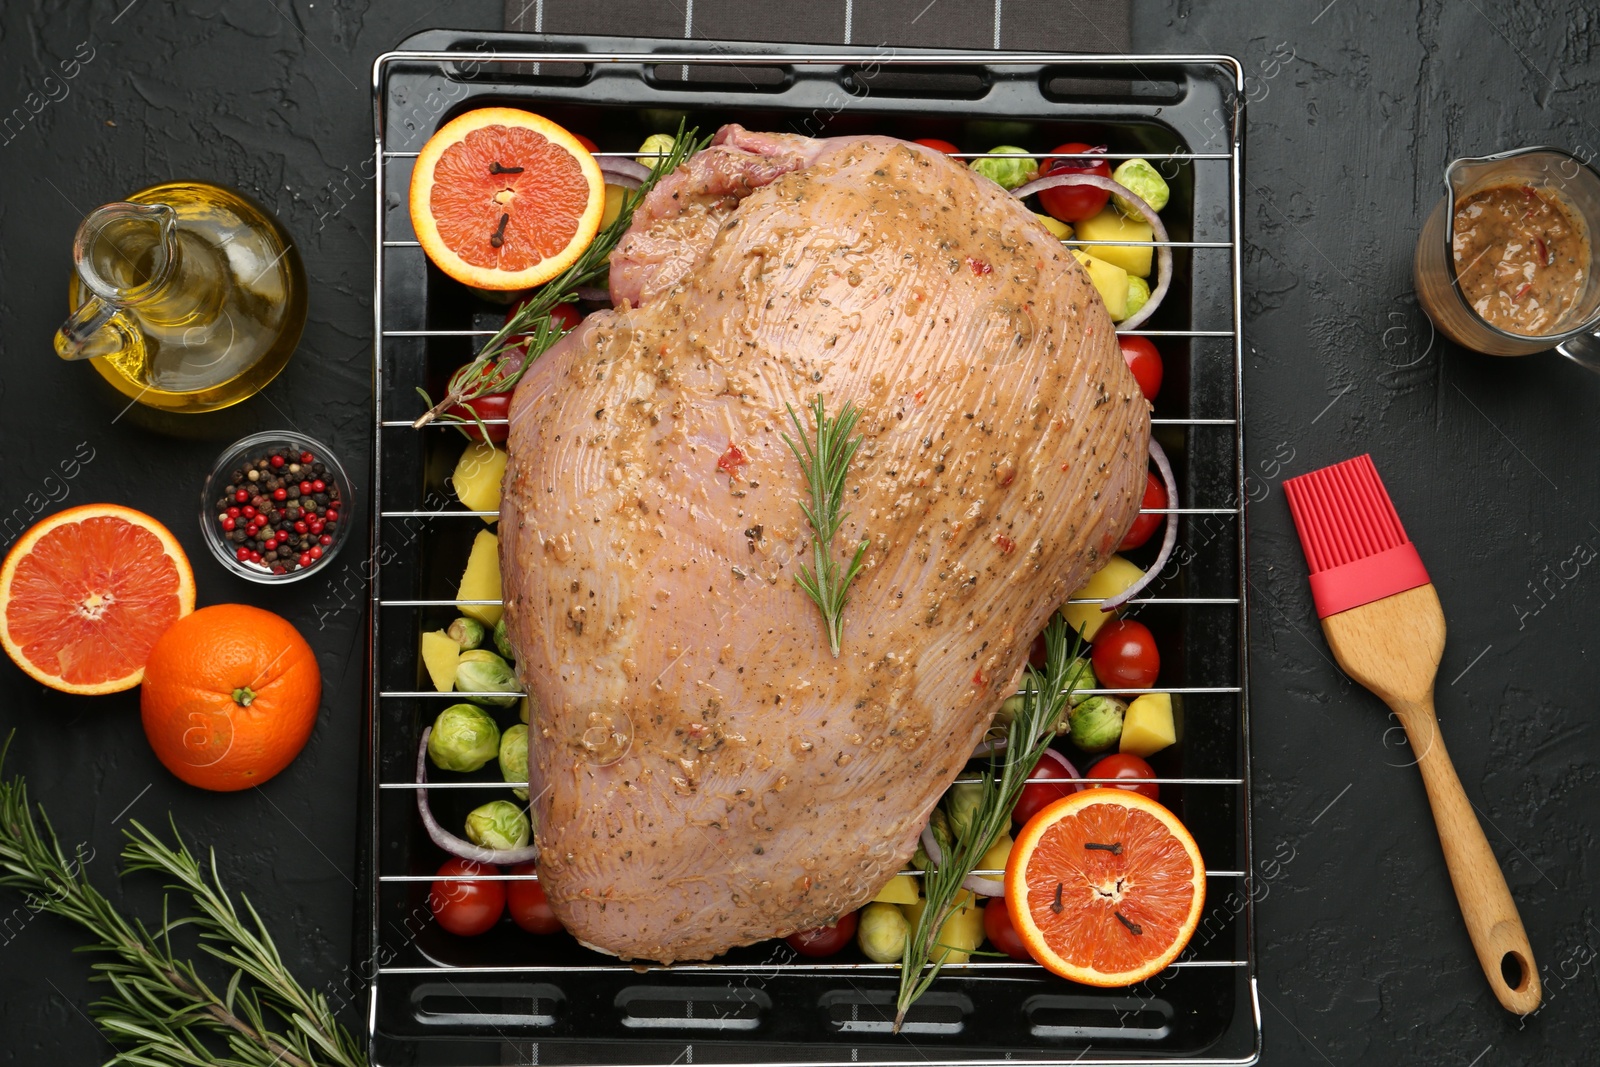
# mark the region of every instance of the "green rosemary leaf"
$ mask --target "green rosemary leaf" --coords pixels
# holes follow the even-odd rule
[[[1009,825],[1011,813],[1031,772],[1046,748],[1080,673],[1076,664],[1083,642],[1080,634],[1069,649],[1065,619],[1057,612],[1045,627],[1046,663],[1043,673],[1027,669],[1022,691],[1023,705],[1007,726],[1004,750],[993,752],[981,776],[982,792],[972,823],[973,830],[963,841],[949,841],[938,837],[943,862],[930,866],[924,877],[924,892],[927,904],[908,939],[902,963],[894,1029],[898,1030],[912,1004],[929,988],[940,972],[942,953],[935,957],[936,937],[959,898],[962,883],[976,868],[990,842]]]
[[[118,1050],[110,1062],[155,1067],[368,1067],[357,1041],[337,1022],[322,995],[304,990],[288,970],[257,911],[245,900],[243,917],[224,887],[214,853],[203,868],[174,830],[175,848],[135,821],[125,833],[124,871],[153,871],[166,876],[168,892],[186,899],[193,912],[173,920],[167,913],[153,932],[140,922],[124,918],[88,879],[80,854],[69,861],[44,811],[31,806],[22,777],[0,780],[0,885],[20,890],[44,911],[74,921],[90,934],[79,950],[104,955],[90,967],[104,994],[90,1006],[91,1014]],[[173,928],[193,926],[206,952],[231,970],[222,995],[214,992],[189,961],[175,957],[170,938]]]
[[[799,506],[812,530],[813,565],[800,564],[796,582],[822,612],[834,658],[840,655],[842,632],[842,614],[847,602],[847,589],[861,569],[870,542],[864,538],[856,547],[849,567],[842,576],[831,545],[849,514],[841,511],[846,476],[861,439],[852,435],[860,414],[851,401],[846,403],[835,418],[828,419],[821,393],[814,397],[810,409],[813,419],[813,433],[808,435],[792,405],[785,405],[797,436],[781,435],[799,464],[811,499],[800,498]]]

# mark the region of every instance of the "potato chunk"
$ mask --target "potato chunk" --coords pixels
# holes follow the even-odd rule
[[[469,510],[485,512],[499,512],[501,485],[507,461],[507,452],[489,443],[473,442],[464,450],[450,478],[451,485],[458,499]],[[495,522],[496,518],[485,517],[484,522]]]
[[[1096,290],[1102,299],[1112,320],[1119,321],[1127,316],[1128,274],[1123,268],[1092,255],[1074,249],[1073,254],[1085,268]]]
[[[457,600],[502,600],[502,593],[498,550],[499,542],[497,535],[486,530],[477,532],[457,593]],[[476,619],[491,628],[501,617],[504,608],[499,604],[490,605],[462,604],[459,609],[463,614]]]
[[[1123,592],[1143,575],[1143,569],[1119,555],[1112,555],[1102,569],[1095,573],[1083,587],[1072,594],[1072,599],[1107,598]],[[1085,640],[1091,640],[1106,621],[1115,616],[1115,612],[1103,612],[1098,604],[1070,604],[1062,605],[1061,612],[1070,630],[1081,631]]]
[[[913,876],[898,873],[884,885],[873,898],[874,901],[899,905],[914,904],[917,900],[919,895],[918,882]]]
[[[1119,751],[1146,758],[1176,742],[1175,724],[1170,693],[1150,693],[1141,695],[1130,704],[1125,715]]]
[[[1145,220],[1128,218],[1110,204],[1099,213],[1077,225],[1077,237],[1082,240],[1105,241],[1134,241],[1149,242],[1154,240],[1153,227]],[[1087,250],[1096,258],[1119,267],[1128,273],[1147,279],[1151,273],[1154,248],[1149,245],[1096,245]]]
[[[421,657],[436,691],[449,692],[453,690],[460,651],[460,645],[443,630],[423,633],[421,640]]]

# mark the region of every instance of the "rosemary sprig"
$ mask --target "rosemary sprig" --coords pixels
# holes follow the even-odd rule
[[[781,434],[800,465],[809,490],[810,502],[802,498],[799,506],[813,530],[813,566],[801,565],[796,581],[821,610],[828,632],[833,657],[840,655],[843,610],[847,602],[847,589],[861,568],[870,541],[864,537],[856,547],[850,563],[842,575],[831,545],[848,514],[841,511],[846,473],[862,439],[852,436],[860,412],[848,401],[833,419],[826,417],[823,397],[819,392],[811,405],[815,433],[808,436],[791,404],[786,406],[797,437]]]
[[[469,405],[467,418],[450,410],[477,398],[514,389],[529,365],[564,335],[549,315],[558,304],[577,301],[577,290],[597,283],[609,273],[609,256],[631,225],[634,212],[654,185],[690,156],[709,145],[710,137],[696,139],[697,129],[685,129],[682,120],[672,146],[638,188],[625,194],[618,218],[600,231],[578,259],[557,277],[539,287],[519,310],[484,344],[473,361],[460,368],[449,380],[445,396],[436,404],[424,388],[416,389],[429,408],[412,425],[416,429],[436,420],[464,426],[476,422],[482,432],[482,421]]]
[[[22,777],[0,781],[0,884],[23,891],[29,910],[49,912],[77,923],[92,936],[82,950],[108,956],[93,965],[94,979],[108,984],[107,994],[90,1006],[96,1022],[119,1051],[108,1063],[159,1067],[367,1067],[367,1059],[356,1039],[335,1019],[324,996],[301,987],[288,970],[258,914],[246,899],[242,916],[221,884],[213,851],[205,869],[180,840],[174,849],[136,821],[126,830],[125,871],[157,870],[168,879],[167,889],[188,897],[193,913],[179,919],[167,918],[152,932],[141,921],[125,919],[87,877],[82,852],[69,859],[41,807],[36,824]],[[174,956],[171,933],[186,925],[196,929],[200,948],[222,962],[231,975],[220,993],[201,979],[193,963]]]
[[[1028,668],[1022,692],[1023,704],[1007,726],[1004,751],[993,751],[982,777],[982,795],[968,835],[960,841],[941,840],[943,862],[926,870],[923,889],[927,904],[908,940],[902,962],[894,1030],[898,1031],[911,1005],[929,988],[940,972],[944,953],[935,954],[937,934],[955,906],[964,881],[976,867],[992,841],[1009,826],[1011,814],[1031,772],[1044,752],[1071,694],[1071,685],[1080,677],[1079,658],[1083,639],[1077,635],[1069,648],[1066,620],[1057,612],[1045,627],[1046,663],[1043,674]]]

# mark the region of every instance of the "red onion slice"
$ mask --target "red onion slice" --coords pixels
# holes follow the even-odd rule
[[[978,744],[969,758],[974,759],[985,757],[995,752],[1004,752],[1008,746],[1008,741],[1005,735],[986,739]]]
[[[521,848],[511,849],[491,849],[475,845],[446,831],[431,812],[426,787],[427,744],[432,730],[431,724],[422,733],[417,762],[417,780],[420,787],[417,791],[418,810],[429,836],[440,848],[457,857],[493,865],[509,865],[538,860],[538,846],[532,843]]]
[[[970,873],[962,882],[962,887],[980,896],[1004,896],[1005,891],[1003,881]],[[923,828],[920,840],[931,863],[937,867],[943,864],[943,855],[930,825]]]
[[[1137,312],[1115,325],[1120,330],[1131,330],[1146,321],[1155,311],[1169,291],[1172,273],[1172,254],[1167,242],[1171,239],[1158,215],[1146,202],[1124,186],[1110,179],[1090,174],[1054,174],[1034,180],[1012,191],[1012,195],[1020,200],[1041,191],[1067,186],[1086,185],[1113,193],[1135,206],[1152,227],[1154,239],[1159,243],[1157,247],[1158,267],[1158,283],[1144,306]]]
[[[620,186],[629,189],[637,189],[651,176],[651,170],[633,159],[625,157],[598,157],[596,161],[606,183]]]
[[[1155,560],[1138,581],[1117,595],[1106,599],[1101,606],[1102,612],[1110,612],[1129,600],[1145,588],[1166,565],[1174,549],[1177,535],[1177,515],[1168,514],[1161,548]],[[1168,509],[1179,507],[1176,481],[1168,457],[1153,435],[1149,441],[1150,455],[1161,475],[1167,495]]]

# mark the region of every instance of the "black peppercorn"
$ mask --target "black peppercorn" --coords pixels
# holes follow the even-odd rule
[[[242,462],[216,503],[215,513],[219,537],[230,546],[229,554],[245,568],[284,575],[312,566],[325,559],[331,539],[325,543],[311,527],[322,527],[321,512],[340,501],[339,487],[329,475],[328,466],[297,445]],[[328,491],[315,494],[310,487],[313,480]]]

